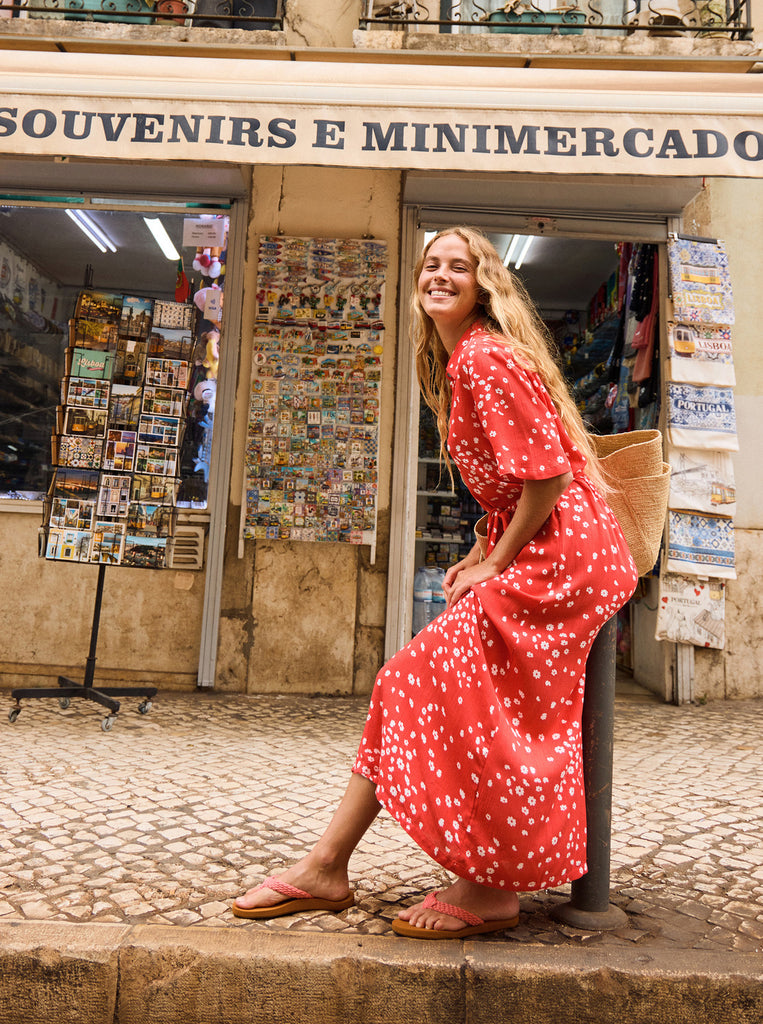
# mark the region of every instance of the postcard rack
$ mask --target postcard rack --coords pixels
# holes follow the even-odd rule
[[[187,410],[198,311],[192,304],[98,291],[88,282],[79,296],[69,331],[65,370],[52,441],[52,471],[40,535],[40,555],[48,560],[99,565],[89,651],[82,684],[60,675],[57,687],[13,689],[12,696],[17,702],[8,715],[12,723],[19,717],[22,699],[55,697],[65,709],[74,697],[90,700],[106,709],[102,730],[111,730],[121,705],[116,698],[133,695],[142,698],[137,711],[146,714],[158,689],[150,686],[94,686],[96,653],[106,566],[162,570],[170,564],[180,480],[181,449]]]

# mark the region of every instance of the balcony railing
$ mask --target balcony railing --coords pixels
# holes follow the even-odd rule
[[[507,3],[503,0],[394,0],[390,2],[367,0],[365,12],[360,21],[361,29],[377,28],[464,34],[494,33],[578,35],[582,34],[623,35],[639,32],[667,36],[706,36],[747,41],[752,35],[749,0],[570,0],[511,0]]]
[[[176,24],[218,28],[279,31],[283,29],[284,13],[284,0],[0,0],[0,18],[31,19],[61,19],[75,21],[123,23],[141,25],[159,25]]]

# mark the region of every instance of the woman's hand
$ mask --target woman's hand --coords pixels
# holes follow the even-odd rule
[[[480,560],[480,550],[479,545],[476,541],[469,553],[461,560],[452,566],[447,570],[443,580],[443,592],[446,598],[446,607],[448,608],[459,598],[454,598],[452,595],[455,582],[462,572],[477,566]],[[458,597],[462,596],[464,591],[460,591]]]
[[[476,541],[469,553],[459,562],[448,568],[444,577],[444,586],[452,586],[453,582],[458,574],[463,570],[469,567],[477,564],[480,560],[480,549]]]
[[[449,608],[460,600],[463,595],[474,586],[497,575],[495,569],[486,562],[471,563],[467,564],[469,556],[449,570],[443,582],[443,592],[446,598],[446,608]],[[451,580],[447,579],[453,573]]]

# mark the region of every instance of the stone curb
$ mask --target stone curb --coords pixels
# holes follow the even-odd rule
[[[499,940],[428,942],[386,937],[307,933],[287,934],[258,930],[166,926],[8,922],[0,924],[0,1024],[55,1022],[59,1024],[260,1024],[271,1022],[367,1024],[498,1024],[577,1024],[589,1021],[606,1024],[758,1024],[763,1018],[763,963],[758,955],[723,952],[652,950],[650,956],[639,950],[509,946]]]

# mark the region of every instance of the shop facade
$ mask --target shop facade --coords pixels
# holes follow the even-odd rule
[[[660,583],[649,579],[633,619],[634,675],[668,700],[679,692],[696,700],[759,695],[760,674],[756,579],[761,499],[755,455],[763,373],[757,342],[755,269],[762,224],[763,104],[754,76],[716,75],[699,98],[687,75],[638,74],[624,86],[616,73],[577,71],[574,93],[561,72],[456,67],[434,97],[431,68],[384,63],[229,62],[219,78],[190,59],[173,58],[170,70],[148,57],[87,56],[50,55],[44,73],[33,55],[14,53],[2,73],[0,188],[9,207],[62,208],[77,196],[87,209],[227,218],[229,227],[214,426],[206,506],[180,508],[179,525],[201,545],[200,569],[176,563],[160,572],[118,567],[108,570],[98,668],[101,678],[149,679],[168,689],[215,688],[234,692],[367,693],[383,659],[409,637],[415,557],[418,406],[405,332],[410,272],[426,230],[466,219],[491,231],[655,245],[663,262],[670,234],[720,238],[726,243],[733,277],[737,431],[735,531],[737,578],[726,587],[725,646],[714,650],[653,640]],[[261,239],[352,240],[383,243],[386,253],[376,395],[373,535],[322,541],[246,533],[247,509],[253,501],[246,456],[252,445],[252,371],[263,314]],[[3,686],[75,673],[86,652],[94,567],[38,559],[39,500],[2,500],[4,607]],[[666,273],[662,273],[661,305],[668,302]]]

